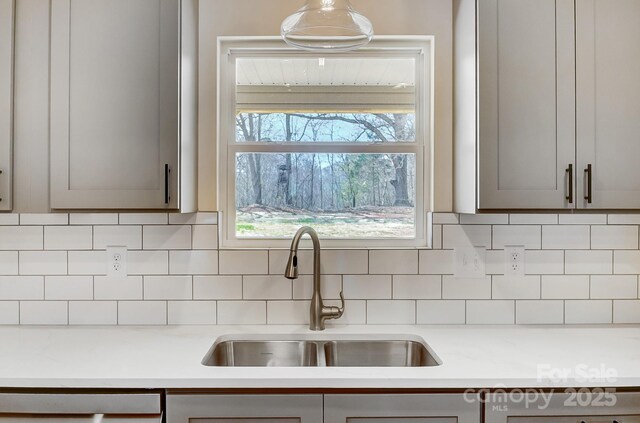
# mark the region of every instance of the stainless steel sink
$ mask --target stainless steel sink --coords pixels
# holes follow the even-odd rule
[[[327,366],[358,367],[406,367],[439,366],[438,362],[425,346],[421,343],[407,340],[344,340],[340,341],[331,341],[324,343],[324,350]]]
[[[262,341],[230,340],[215,344],[213,348],[205,357],[202,364],[209,366],[252,366],[269,367],[318,366],[318,348],[314,342],[301,340],[292,341],[270,340]]]
[[[254,339],[224,339],[215,343],[204,358],[202,364],[209,366],[302,367],[411,367],[436,366],[442,364],[425,343],[415,337],[395,337],[391,339],[366,339],[356,336],[350,339],[265,339],[264,335],[258,336]]]

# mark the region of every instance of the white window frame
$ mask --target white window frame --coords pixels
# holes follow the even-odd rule
[[[278,37],[218,37],[217,156],[218,182],[218,204],[220,212],[220,238],[221,248],[289,248],[290,239],[268,238],[236,238],[235,233],[236,226],[235,177],[236,153],[248,152],[265,153],[298,153],[309,152],[332,153],[413,153],[416,158],[416,186],[415,217],[416,237],[408,239],[351,238],[347,239],[322,238],[322,247],[329,248],[421,248],[431,247],[429,214],[432,205],[433,179],[433,167],[432,155],[434,140],[434,36],[376,36],[368,46],[353,52],[339,53],[330,53],[332,57],[344,56],[351,57],[359,54],[371,57],[407,55],[416,59],[416,120],[415,142],[407,143],[280,143],[236,142],[236,59],[241,57],[271,56],[276,57],[310,55],[317,57],[317,53],[308,53],[289,47]]]

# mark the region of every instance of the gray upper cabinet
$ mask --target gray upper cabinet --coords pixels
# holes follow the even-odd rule
[[[182,132],[184,103],[180,93],[184,85],[181,62],[185,53],[181,35],[181,8],[190,2],[177,0],[51,0],[51,123],[50,130],[51,154],[51,209],[184,209],[181,199],[181,151],[185,143],[195,143],[195,135]]]
[[[640,209],[640,78],[640,0],[576,0],[577,113],[577,167],[580,190],[578,208],[603,208]],[[591,202],[584,198],[589,196],[589,184],[591,189]],[[591,176],[586,170],[591,164]]]
[[[479,148],[479,209],[526,208],[562,208],[567,206],[566,189],[568,178],[565,171],[574,160],[574,117],[573,0],[479,0],[478,7]]]
[[[454,88],[456,129],[454,135],[455,179],[454,210],[463,213],[474,213],[479,210],[556,209],[640,209],[640,167],[636,164],[640,153],[640,49],[640,0],[455,0]]]
[[[0,0],[0,210],[11,210],[12,206],[12,151],[13,129],[13,77],[14,37],[15,5],[14,0]]]

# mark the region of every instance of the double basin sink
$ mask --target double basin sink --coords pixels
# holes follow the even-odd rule
[[[247,337],[241,339],[233,338],[216,341],[201,363],[207,366],[221,366],[242,367],[246,366],[265,367],[410,367],[439,366],[441,362],[424,341],[416,337],[406,336],[394,336],[393,338],[379,339],[300,339],[266,338],[258,339]]]

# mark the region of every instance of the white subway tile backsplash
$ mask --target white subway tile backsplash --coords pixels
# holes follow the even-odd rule
[[[44,300],[44,276],[0,276],[0,300]]]
[[[418,274],[418,250],[371,250],[369,253],[369,274]]]
[[[225,275],[263,274],[268,274],[268,252],[260,250],[248,250],[244,251],[226,250],[221,250],[219,253],[219,273]]]
[[[640,324],[640,300],[614,300],[613,303],[613,323],[618,324]]]
[[[0,275],[18,275],[18,251],[0,251]]]
[[[0,216],[0,225],[19,225],[19,214],[15,214],[1,213]]]
[[[342,289],[342,276],[338,275],[321,275],[321,294],[324,299],[339,299],[339,294]],[[293,281],[293,299],[311,299],[313,291],[313,279],[312,275],[304,275]]]
[[[35,226],[31,227],[27,226],[0,226],[0,250],[43,250],[43,226]]]
[[[67,251],[19,251],[19,273],[22,275],[60,275],[67,274]]]
[[[185,225],[155,225],[149,226],[145,225],[143,228],[143,248],[147,250],[176,249],[191,249],[191,226]]]
[[[214,225],[194,225],[192,231],[193,249],[218,249],[218,226]]]
[[[168,274],[169,251],[128,251],[128,273],[135,275],[155,275]]]
[[[565,324],[607,324],[612,323],[613,303],[611,300],[565,300]]]
[[[492,299],[541,299],[541,287],[540,276],[528,276],[522,277],[504,276],[501,275],[492,277]]]
[[[274,300],[279,299],[292,299],[292,281],[282,276],[272,275],[270,276],[243,276],[243,299],[270,299]]]
[[[218,214],[215,212],[200,212],[196,213],[187,213],[183,214],[177,213],[169,213],[169,224],[187,224],[210,225],[217,225],[218,221]]]
[[[368,250],[325,250],[322,254],[322,273],[327,274],[368,274]],[[286,260],[282,265],[283,266],[286,264]]]
[[[164,225],[168,223],[168,217],[167,213],[119,213],[119,224],[124,225]]]
[[[143,276],[130,276],[122,278],[115,278],[107,276],[94,276],[94,296],[95,300],[143,300]]]
[[[509,223],[509,216],[506,214],[462,214],[459,216],[460,224],[503,224],[505,225]]]
[[[105,249],[109,246],[125,246],[131,250],[138,250],[142,248],[142,226],[110,226],[94,226],[94,249]]]
[[[640,274],[640,251],[634,250],[636,251],[614,251],[614,274]]]
[[[107,267],[107,255],[105,251],[68,251],[68,273],[72,275],[105,275]]]
[[[454,257],[454,250],[419,250],[419,274],[426,274],[440,275],[445,274],[454,274],[454,269],[453,263]]]
[[[390,299],[392,296],[392,277],[389,275],[343,275],[343,288],[345,298],[352,299]]]
[[[144,276],[143,282],[144,294],[144,300],[189,300],[193,298],[192,285],[192,276]]]
[[[44,226],[44,250],[92,250],[92,226]]]
[[[561,300],[518,300],[516,303],[516,324],[523,325],[564,324],[564,302]]]
[[[616,225],[620,224],[625,225],[640,225],[640,214],[609,214],[608,217],[608,224],[612,225]]]
[[[416,302],[408,300],[371,300],[367,302],[367,324],[416,324]]]
[[[217,320],[218,324],[229,324],[233,325],[238,324],[266,324],[266,301],[217,301]]]
[[[214,300],[237,299],[242,299],[242,276],[194,276],[193,281],[193,298],[197,300]]]
[[[69,325],[116,325],[118,320],[118,311],[117,302],[113,301],[70,301],[68,306],[69,308]]]
[[[71,213],[69,216],[69,225],[118,225],[118,213]]]
[[[215,301],[168,301],[168,325],[205,325],[216,324],[216,314],[217,310]]]
[[[481,279],[476,279],[456,278],[452,276],[447,275],[443,276],[442,291],[442,299],[491,299],[491,275]]]
[[[465,324],[466,316],[465,301],[459,300],[419,300],[417,303],[417,324]]]
[[[81,325],[152,324],[306,324],[312,288],[313,255],[306,242],[298,254],[300,278],[291,282],[282,276],[290,250],[218,250],[217,213],[174,214],[160,213],[60,213],[56,214],[0,214],[0,324],[60,324]],[[573,324],[640,323],[640,254],[638,230],[639,215],[492,214],[464,215],[434,213],[433,249],[322,250],[322,294],[327,304],[339,306],[339,292],[344,288],[347,308],[343,317],[327,325],[360,324]],[[487,246],[485,279],[457,279],[453,277],[453,249],[470,246]],[[106,277],[106,246],[126,245],[129,277],[115,278]],[[505,276],[503,246],[526,245],[525,278]]]
[[[466,301],[466,324],[515,324],[515,301],[501,300],[477,301]]]
[[[309,323],[309,313],[310,301],[267,301],[267,324],[293,324],[304,325]]]
[[[64,276],[45,276],[45,300],[93,300],[93,276]]]
[[[511,214],[509,224],[538,224],[542,225],[551,224],[558,224],[558,214]]]
[[[542,278],[542,284],[541,295],[542,299],[589,299],[589,275],[544,275]]]
[[[541,231],[540,226],[532,225],[498,225],[493,227],[493,249],[504,249],[505,246],[523,246],[527,249],[541,249]]]
[[[442,296],[442,284],[440,275],[393,275],[393,299],[440,299]]]
[[[542,249],[554,249],[558,250],[563,249],[590,249],[590,227],[582,225],[546,225],[542,227]]]
[[[607,224],[607,215],[603,214],[559,214],[559,224],[573,224],[588,225]]]
[[[550,274],[564,274],[564,250],[529,250],[525,252],[525,270],[526,274],[537,274],[541,275]]]
[[[565,274],[611,274],[613,269],[613,258],[612,251],[601,250],[581,251],[575,251],[567,250],[565,253]]]
[[[432,214],[432,220],[433,224],[459,224],[459,215],[454,213],[449,213],[437,212]]]
[[[0,301],[0,325],[15,325],[19,324],[19,301]]]
[[[605,225],[596,225],[591,227],[591,249],[627,249],[638,250],[638,226],[627,226]]]
[[[64,213],[57,213],[35,214],[24,213],[19,215],[20,225],[67,225],[69,221],[68,218],[68,214]]]
[[[169,268],[171,274],[184,274],[203,275],[218,274],[218,250],[188,250],[186,251],[169,251]]]
[[[592,275],[590,282],[590,298],[595,299],[638,299],[638,277],[635,275]]]
[[[118,301],[118,325],[167,325],[167,303],[164,301]]]
[[[482,247],[491,248],[491,225],[445,225],[443,228],[443,249],[452,249],[456,247]]]
[[[65,301],[20,301],[20,324],[25,325],[68,325],[68,303]]]

